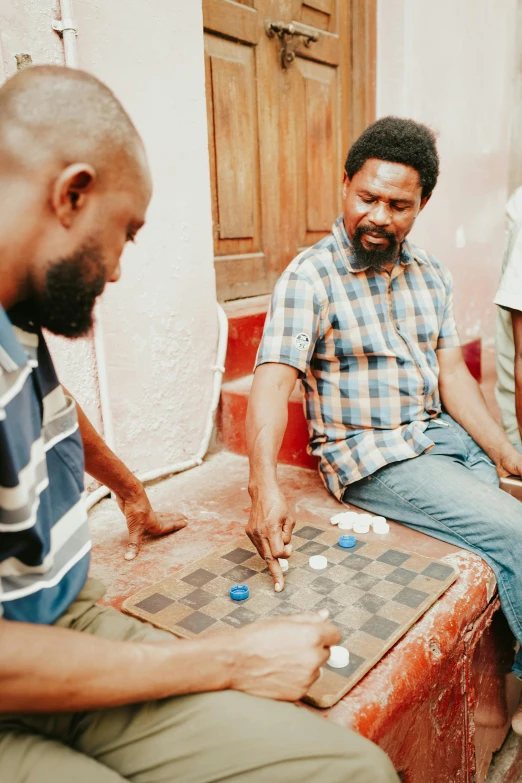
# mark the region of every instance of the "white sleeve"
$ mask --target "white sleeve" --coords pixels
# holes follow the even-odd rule
[[[502,307],[522,312],[522,222],[519,222],[513,230],[507,245],[500,285],[493,303]]]

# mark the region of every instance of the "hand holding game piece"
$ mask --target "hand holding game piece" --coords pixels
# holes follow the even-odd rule
[[[291,537],[295,525],[295,521],[287,506],[286,498],[275,484],[270,490],[249,490],[252,498],[252,506],[246,532],[259,554],[266,562],[274,583],[275,591],[280,593],[284,588],[284,577],[278,558],[288,559],[292,552]]]
[[[231,687],[260,697],[291,701],[296,701],[303,697],[320,675],[320,668],[328,661],[331,647],[340,641],[340,631],[322,614],[303,614],[275,618],[245,626],[234,633],[234,646],[236,661]]]

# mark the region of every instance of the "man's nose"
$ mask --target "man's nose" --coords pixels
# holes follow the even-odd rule
[[[111,276],[109,282],[112,283],[118,282],[121,276],[121,267],[119,261]]]
[[[391,213],[388,205],[380,202],[375,204],[369,216],[370,221],[376,226],[385,226],[390,224],[391,220]]]

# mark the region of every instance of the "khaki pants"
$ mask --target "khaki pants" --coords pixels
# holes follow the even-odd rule
[[[185,696],[91,712],[16,716],[0,716],[0,782],[5,783],[156,783],[207,783],[222,781],[265,783],[396,783],[397,778],[387,756],[372,743],[358,735],[295,706],[250,696],[232,691]],[[56,625],[116,640],[164,640],[170,636],[114,610],[96,605],[105,590],[97,581],[89,580],[81,594]]]

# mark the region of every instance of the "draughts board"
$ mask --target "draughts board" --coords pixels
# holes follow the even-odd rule
[[[206,636],[231,627],[239,627],[260,619],[328,608],[333,621],[341,631],[342,643],[350,652],[350,664],[344,669],[325,668],[305,699],[319,708],[332,706],[357,683],[451,585],[458,575],[456,570],[443,562],[393,547],[384,541],[371,541],[359,537],[355,548],[347,551],[338,545],[339,531],[331,526],[327,530],[305,525],[294,532],[294,549],[286,575],[284,592],[276,594],[265,562],[259,557],[245,535],[225,548],[194,563],[170,577],[137,593],[123,603],[124,611],[184,638]],[[240,605],[229,598],[229,588],[236,583],[246,583],[250,589],[250,598]],[[309,556],[323,553],[328,559],[328,568],[319,573],[308,566]]]

